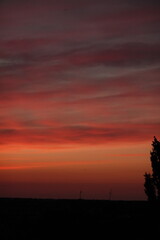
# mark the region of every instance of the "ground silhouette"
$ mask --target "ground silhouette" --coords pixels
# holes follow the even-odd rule
[[[97,200],[70,200],[24,199],[0,199],[0,211],[1,215],[0,222],[0,231],[1,239],[46,239],[58,239],[62,238],[73,239],[83,239],[87,238],[92,239],[93,237],[97,239],[132,239],[136,240],[143,239],[152,239],[156,238],[156,235],[160,234],[160,222],[159,218],[160,210],[160,206],[146,201],[119,201]]]

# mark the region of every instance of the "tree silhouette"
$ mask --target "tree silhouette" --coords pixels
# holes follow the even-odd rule
[[[144,175],[145,179],[144,188],[145,188],[144,190],[147,196],[149,201],[155,201],[156,199],[156,192],[153,179],[151,175],[152,174],[146,173]]]
[[[152,150],[150,153],[150,158],[152,170],[152,175],[149,173],[145,173],[144,178],[145,176],[145,181],[144,185],[145,189],[145,192],[148,198],[148,200],[154,200],[156,199],[160,201],[160,143],[155,136],[154,139],[152,143]]]

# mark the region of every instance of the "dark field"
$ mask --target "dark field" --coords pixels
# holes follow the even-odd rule
[[[91,239],[94,237],[97,239],[140,239],[159,239],[160,233],[160,207],[158,203],[153,204],[143,201],[116,201],[94,200],[51,200],[29,199],[0,199],[0,239],[41,239]]]

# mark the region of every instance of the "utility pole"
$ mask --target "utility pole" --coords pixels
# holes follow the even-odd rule
[[[79,198],[81,201],[82,197],[82,191],[80,191]]]
[[[112,190],[111,188],[109,192],[109,196],[108,200],[110,201],[112,197]]]

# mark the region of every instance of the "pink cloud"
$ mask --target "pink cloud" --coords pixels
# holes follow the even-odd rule
[[[1,144],[13,144],[11,143],[18,144],[45,144],[43,145],[52,144],[82,144],[86,144],[90,145],[95,144],[101,144],[109,142],[117,141],[124,142],[145,141],[152,138],[153,133],[156,134],[158,129],[160,129],[160,124],[107,124],[109,125],[85,126],[59,127],[53,128],[37,128],[31,129],[33,128],[21,129],[1,129],[0,132]]]

